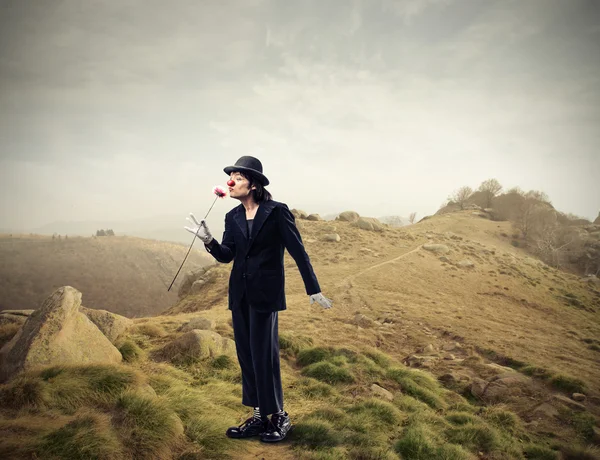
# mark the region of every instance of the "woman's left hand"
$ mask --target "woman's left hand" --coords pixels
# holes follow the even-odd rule
[[[333,300],[329,299],[319,292],[320,293],[312,294],[310,297],[310,304],[312,305],[315,301],[320,304],[323,308],[328,309],[332,307]]]

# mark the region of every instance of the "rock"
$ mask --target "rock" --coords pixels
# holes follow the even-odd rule
[[[444,355],[444,360],[453,360],[455,359],[455,355],[449,353]]]
[[[406,357],[405,361],[406,365],[410,367],[431,367],[435,362],[438,358],[436,356],[411,354],[407,359]]]
[[[441,262],[446,263],[453,263],[445,256],[441,256],[439,259]]]
[[[354,323],[363,328],[373,327],[375,323],[374,322],[374,321],[363,314],[357,313],[354,318]]]
[[[191,288],[191,294],[194,295],[200,294],[207,283],[205,279],[200,279],[193,282]]]
[[[146,396],[153,397],[157,397],[156,391],[155,391],[153,387],[146,383],[147,384],[144,384],[139,387],[139,391]]]
[[[350,223],[351,226],[357,227],[364,230],[380,232],[384,230],[384,226],[379,220],[375,218],[365,217],[359,217],[359,219]]]
[[[321,221],[323,220],[320,216],[319,214],[311,214],[306,217],[306,220],[313,221]]]
[[[345,211],[341,213],[334,219],[336,220],[348,222],[353,222],[358,221],[359,217],[360,218],[359,214],[353,211]]]
[[[36,310],[30,309],[26,309],[24,310],[1,310],[0,314],[8,314],[28,317]]]
[[[490,379],[481,398],[488,403],[495,403],[509,400],[513,397],[522,395],[525,389],[531,385],[531,380],[527,377],[515,372],[498,375]]]
[[[300,219],[305,219],[309,216],[308,215],[305,211],[297,209],[292,209],[291,212],[294,216],[295,218]]]
[[[581,393],[573,393],[571,397],[574,400],[578,402],[582,402],[586,400],[586,395]]]
[[[573,410],[582,412],[587,410],[584,405],[565,396],[558,394],[553,394],[553,401],[560,404],[564,405]]]
[[[531,418],[538,419],[545,419],[549,420],[559,416],[559,412],[555,407],[545,402],[534,408],[531,412]]]
[[[441,382],[447,384],[453,384],[458,382],[458,378],[452,373],[447,373],[442,375],[437,379]]]
[[[121,353],[89,318],[79,310],[81,305],[81,292],[70,286],[63,286],[52,293],[44,302],[41,307],[32,313],[11,341],[5,344],[0,351],[0,382],[5,381],[19,372],[35,368],[61,364],[116,363],[123,361]]]
[[[381,397],[389,401],[393,401],[393,394],[389,391],[374,383],[371,385],[371,389],[374,395]]]
[[[442,350],[447,351],[452,351],[461,348],[461,347],[460,343],[456,342],[452,343],[449,343],[442,345]]]
[[[28,316],[24,315],[9,313],[3,310],[0,314],[0,325],[11,324],[16,324],[20,325],[24,324],[28,317]]]
[[[487,382],[482,379],[478,378],[474,378],[471,384],[470,389],[471,394],[476,397],[481,398],[482,398],[483,395],[486,387],[487,386]]]
[[[458,262],[456,265],[462,268],[472,268],[476,265],[473,262],[467,259],[466,259]]]
[[[420,351],[420,352],[425,353],[431,353],[435,351],[435,350],[432,344],[428,344],[427,346],[421,348]]]
[[[114,344],[119,336],[133,326],[133,321],[126,317],[104,310],[100,310],[92,309],[81,306],[79,310],[87,316],[110,341],[110,342]]]
[[[215,282],[219,283],[228,279],[232,269],[224,264],[218,264],[216,265],[210,265],[196,269],[187,272],[183,281],[178,290],[178,297],[181,299],[189,295],[203,292],[207,285]]]
[[[327,234],[323,235],[322,239],[325,241],[329,241],[336,242],[340,241],[340,236],[336,233],[332,234]]]
[[[208,358],[213,358],[224,353],[235,359],[236,355],[236,349],[235,342],[228,338],[223,337],[215,331],[199,330],[194,329],[184,334],[180,337],[164,346],[160,351],[160,355],[168,360],[175,361],[188,358],[201,360]]]
[[[499,373],[512,373],[516,372],[514,369],[494,363],[488,363],[484,365],[486,366],[486,367],[495,371]]]
[[[449,247],[445,245],[441,244],[439,244],[427,243],[422,245],[423,249],[433,252],[437,254],[444,254],[449,252]]]
[[[187,332],[195,329],[202,330],[214,330],[216,326],[215,320],[203,317],[194,317],[187,323],[180,328],[180,331]]]

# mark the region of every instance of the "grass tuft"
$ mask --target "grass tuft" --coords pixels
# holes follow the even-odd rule
[[[349,371],[328,362],[317,362],[304,368],[301,373],[305,376],[312,377],[316,379],[330,384],[345,383],[351,383],[355,381],[355,379]]]

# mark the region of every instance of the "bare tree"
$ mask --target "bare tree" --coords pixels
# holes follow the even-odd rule
[[[529,190],[524,196],[527,198],[533,199],[543,203],[551,204],[549,197],[545,192],[536,190]]]
[[[413,212],[409,214],[409,222],[413,225],[416,218],[416,214],[418,214],[415,212]]]
[[[518,186],[516,186],[506,191],[506,194],[517,194],[521,196],[525,196],[525,192]]]
[[[486,206],[487,208],[491,207],[493,198],[497,196],[502,189],[502,187],[499,182],[495,179],[488,179],[479,186],[478,191],[483,192],[486,200]]]
[[[470,196],[472,195],[473,191],[471,187],[467,186],[463,186],[456,191],[451,195],[450,200],[455,203],[460,205],[460,209],[463,210],[465,204]]]

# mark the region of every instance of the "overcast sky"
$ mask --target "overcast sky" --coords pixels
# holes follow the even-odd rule
[[[475,189],[486,179],[495,178],[507,189],[514,186],[545,191],[557,209],[594,220],[600,207],[600,3],[594,0],[539,0],[491,1],[471,0],[293,1],[281,0],[199,1],[117,0],[0,0],[0,228],[31,228],[58,220],[130,219],[168,213],[204,215],[213,200],[212,187],[227,181],[223,169],[245,154],[261,159],[274,199],[300,209],[325,214],[352,209],[366,216],[417,214],[417,218],[434,213],[453,191],[465,184]],[[219,221],[239,201],[229,198],[216,204],[208,219]]]

